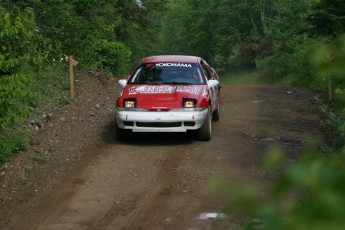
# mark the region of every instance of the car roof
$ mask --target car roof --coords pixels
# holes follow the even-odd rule
[[[159,55],[155,56],[152,56],[146,57],[141,60],[141,63],[154,62],[175,62],[192,63],[200,63],[198,62],[202,59],[201,58],[196,56],[180,55]]]

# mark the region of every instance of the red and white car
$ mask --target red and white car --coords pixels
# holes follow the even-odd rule
[[[117,100],[116,105],[117,138],[120,140],[125,140],[131,132],[180,132],[195,131],[199,140],[206,141],[211,139],[212,121],[218,121],[220,109],[220,92],[219,79],[215,70],[208,65],[206,61],[199,57],[193,56],[170,55],[154,56],[143,58],[135,68],[127,80],[121,79],[118,83],[123,89]]]

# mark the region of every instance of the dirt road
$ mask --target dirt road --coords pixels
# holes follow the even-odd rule
[[[109,118],[105,135],[86,147],[81,157],[54,188],[41,195],[34,195],[21,201],[6,201],[1,204],[7,211],[1,211],[0,229],[57,229],[176,229],[237,229],[240,221],[234,216],[218,219],[213,217],[222,211],[223,203],[221,198],[209,196],[205,189],[212,177],[221,173],[240,182],[255,183],[264,195],[267,187],[275,176],[264,172],[260,166],[261,158],[268,146],[278,141],[284,148],[289,162],[293,162],[300,153],[304,138],[308,135],[320,135],[319,112],[313,98],[317,95],[309,90],[247,85],[223,85],[221,96],[221,108],[220,121],[213,123],[213,136],[211,142],[198,142],[188,134],[135,134],[133,139],[126,142],[117,142],[114,135],[113,120]],[[18,205],[17,209],[11,202]]]

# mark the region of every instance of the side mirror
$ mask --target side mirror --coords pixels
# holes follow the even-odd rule
[[[217,80],[209,80],[208,83],[208,87],[210,88],[215,87],[219,85],[219,81]]]
[[[122,79],[118,81],[118,84],[123,88],[126,86],[127,82],[127,80],[123,79]]]

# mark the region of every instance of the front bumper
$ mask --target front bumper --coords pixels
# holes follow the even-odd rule
[[[132,111],[120,111],[116,110],[116,119],[118,127],[122,129],[126,129],[131,130],[134,132],[185,132],[188,130],[195,130],[201,128],[206,118],[208,113],[208,109],[201,111],[187,111],[165,112],[154,112]]]

